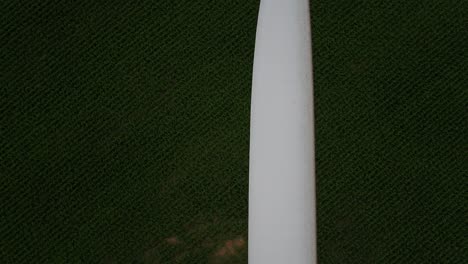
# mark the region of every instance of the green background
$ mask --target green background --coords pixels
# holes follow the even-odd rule
[[[148,1],[1,1],[0,6],[0,263],[246,263],[250,90],[258,1],[160,0]],[[319,263],[461,263],[466,255],[466,167],[467,125],[466,118],[468,59],[467,1],[438,0],[420,1],[372,1],[318,0],[312,2],[312,16],[316,126]]]

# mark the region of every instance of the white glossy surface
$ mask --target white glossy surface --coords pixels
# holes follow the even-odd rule
[[[257,30],[253,77],[251,118],[249,190],[249,264],[306,264],[316,263],[315,179],[312,70],[309,7],[309,0],[265,0],[261,1]]]

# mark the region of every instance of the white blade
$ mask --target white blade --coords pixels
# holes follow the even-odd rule
[[[312,70],[309,7],[309,0],[262,0],[260,7],[257,30],[253,75],[250,146],[249,205],[249,264],[309,264],[316,263],[315,177]]]

